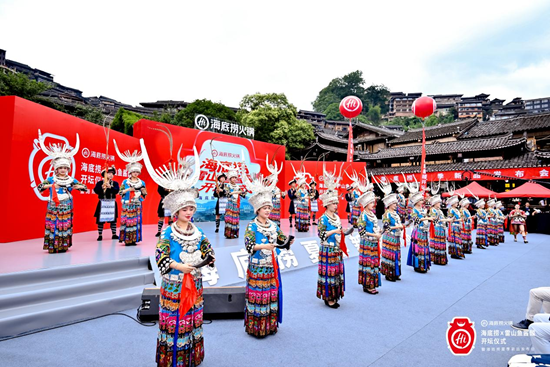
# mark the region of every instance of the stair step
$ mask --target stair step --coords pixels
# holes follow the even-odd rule
[[[82,295],[77,297],[70,298],[30,305],[0,312],[0,337],[4,337],[11,336],[30,331],[104,315],[115,312],[126,310],[140,305],[141,295],[144,288],[153,284],[146,284],[144,285],[98,293]]]
[[[0,291],[0,318],[4,317],[4,312],[14,308],[18,312],[25,307],[57,300],[62,300],[89,294],[99,293],[154,283],[154,274],[146,268],[134,269],[118,272],[112,272],[79,278],[69,279],[65,279],[41,283],[36,283],[26,286],[5,288]]]
[[[149,263],[149,259],[145,257],[143,258],[136,258],[120,260],[94,264],[78,265],[63,267],[44,269],[32,271],[6,274],[0,274],[0,295],[3,289],[21,286],[27,286],[31,284],[42,283],[57,281],[61,279],[71,279],[78,278],[111,272],[115,272],[134,269],[143,268],[147,269]]]

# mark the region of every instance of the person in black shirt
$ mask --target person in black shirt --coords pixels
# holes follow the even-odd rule
[[[218,174],[216,187],[214,191],[214,197],[218,198],[215,209],[216,219],[216,228],[215,232],[218,233],[220,224],[221,216],[223,214],[225,214],[225,206],[227,203],[228,192],[225,188],[224,182],[226,181],[227,177],[224,172],[220,174]],[[222,205],[222,212],[220,212],[220,200],[225,200],[225,205]]]
[[[312,225],[317,225],[316,220],[316,216],[318,209],[318,205],[319,193],[317,189],[316,188],[316,183],[317,182],[313,181],[310,184],[310,188],[309,192],[310,196],[310,204],[311,208],[312,220],[313,221]]]
[[[289,211],[289,217],[290,227],[292,227],[292,216],[296,214],[295,210],[294,201],[297,197],[296,196],[296,186],[297,184],[295,178],[288,183],[290,187],[290,188],[287,193],[290,200]]]
[[[94,188],[94,193],[98,195],[99,200],[94,215],[95,216],[98,229],[98,236],[97,241],[102,241],[102,235],[104,226],[104,222],[100,222],[100,217],[102,200],[115,200],[115,213],[113,221],[109,222],[112,234],[112,239],[116,239],[120,238],[116,234],[116,228],[118,216],[118,205],[116,201],[116,196],[119,191],[119,183],[113,180],[114,175],[117,169],[113,166],[107,169],[107,173],[105,175],[105,169],[101,172],[101,176],[107,179],[104,179],[97,182]]]
[[[352,204],[355,199],[354,200],[353,193],[353,188],[350,186],[348,186],[347,189],[347,193],[345,194],[345,198],[347,202],[346,210],[347,214],[348,221],[351,225],[352,223],[351,218]]]

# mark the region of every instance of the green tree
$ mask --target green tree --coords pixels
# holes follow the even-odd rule
[[[45,91],[52,88],[53,86],[49,84],[32,80],[26,75],[22,73],[2,72],[0,70],[0,96],[16,96],[30,100],[34,100],[36,96]]]
[[[206,99],[199,100],[196,100],[188,105],[186,108],[177,112],[172,123],[176,125],[190,128],[194,128],[194,120],[196,114],[202,114],[208,116],[217,118],[228,121],[236,121],[237,119],[235,112],[228,107],[220,103],[216,103]]]
[[[364,87],[365,83],[362,72],[358,70],[346,75],[340,78],[336,78],[331,81],[328,86],[322,89],[315,100],[312,104],[315,111],[325,113],[328,119],[339,120],[344,120],[344,118],[339,112],[335,110],[334,105],[339,106],[340,101],[345,97],[349,95],[354,95],[361,99],[363,103],[363,109],[362,114],[366,116],[371,108],[378,106],[382,115],[388,111],[388,103],[390,92],[388,88],[383,85],[372,85],[367,88]]]
[[[271,94],[257,94],[244,96],[240,104],[240,109],[237,115],[238,120],[244,125],[254,127],[256,140],[283,145],[287,147],[287,158],[294,156],[299,156],[300,151],[309,146],[314,141],[313,127],[305,121],[297,120],[297,110],[295,106],[290,103],[284,94],[269,93]]]
[[[370,108],[368,112],[367,113],[368,120],[374,125],[380,125],[381,115],[381,107],[378,105],[375,106]]]
[[[111,124],[111,129],[124,133],[128,135],[133,135],[133,124],[139,120],[147,117],[134,112],[128,111],[121,107],[117,112]]]

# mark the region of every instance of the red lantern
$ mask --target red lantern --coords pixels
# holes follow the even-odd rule
[[[358,116],[361,112],[363,107],[362,102],[358,97],[354,96],[348,96],[341,100],[339,107],[340,112],[343,116],[350,119]]]
[[[415,100],[412,106],[412,111],[414,115],[423,119],[433,114],[437,107],[436,103],[434,99],[430,97],[425,96],[419,98]]]

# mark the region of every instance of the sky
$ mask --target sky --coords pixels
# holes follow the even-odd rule
[[[421,92],[425,95],[458,93],[467,96],[482,93],[509,101],[514,97],[533,98],[550,97],[550,1],[465,1],[455,2],[433,1],[278,1],[206,1],[38,0],[0,0],[0,49],[6,50],[8,58],[54,74],[56,82],[83,91],[84,96],[106,96],[131,105],[159,100],[178,100],[191,101],[204,98],[236,108],[244,95],[258,93],[284,93],[298,109],[312,110],[311,102],[331,80],[360,69],[367,84],[383,84],[394,92]]]

